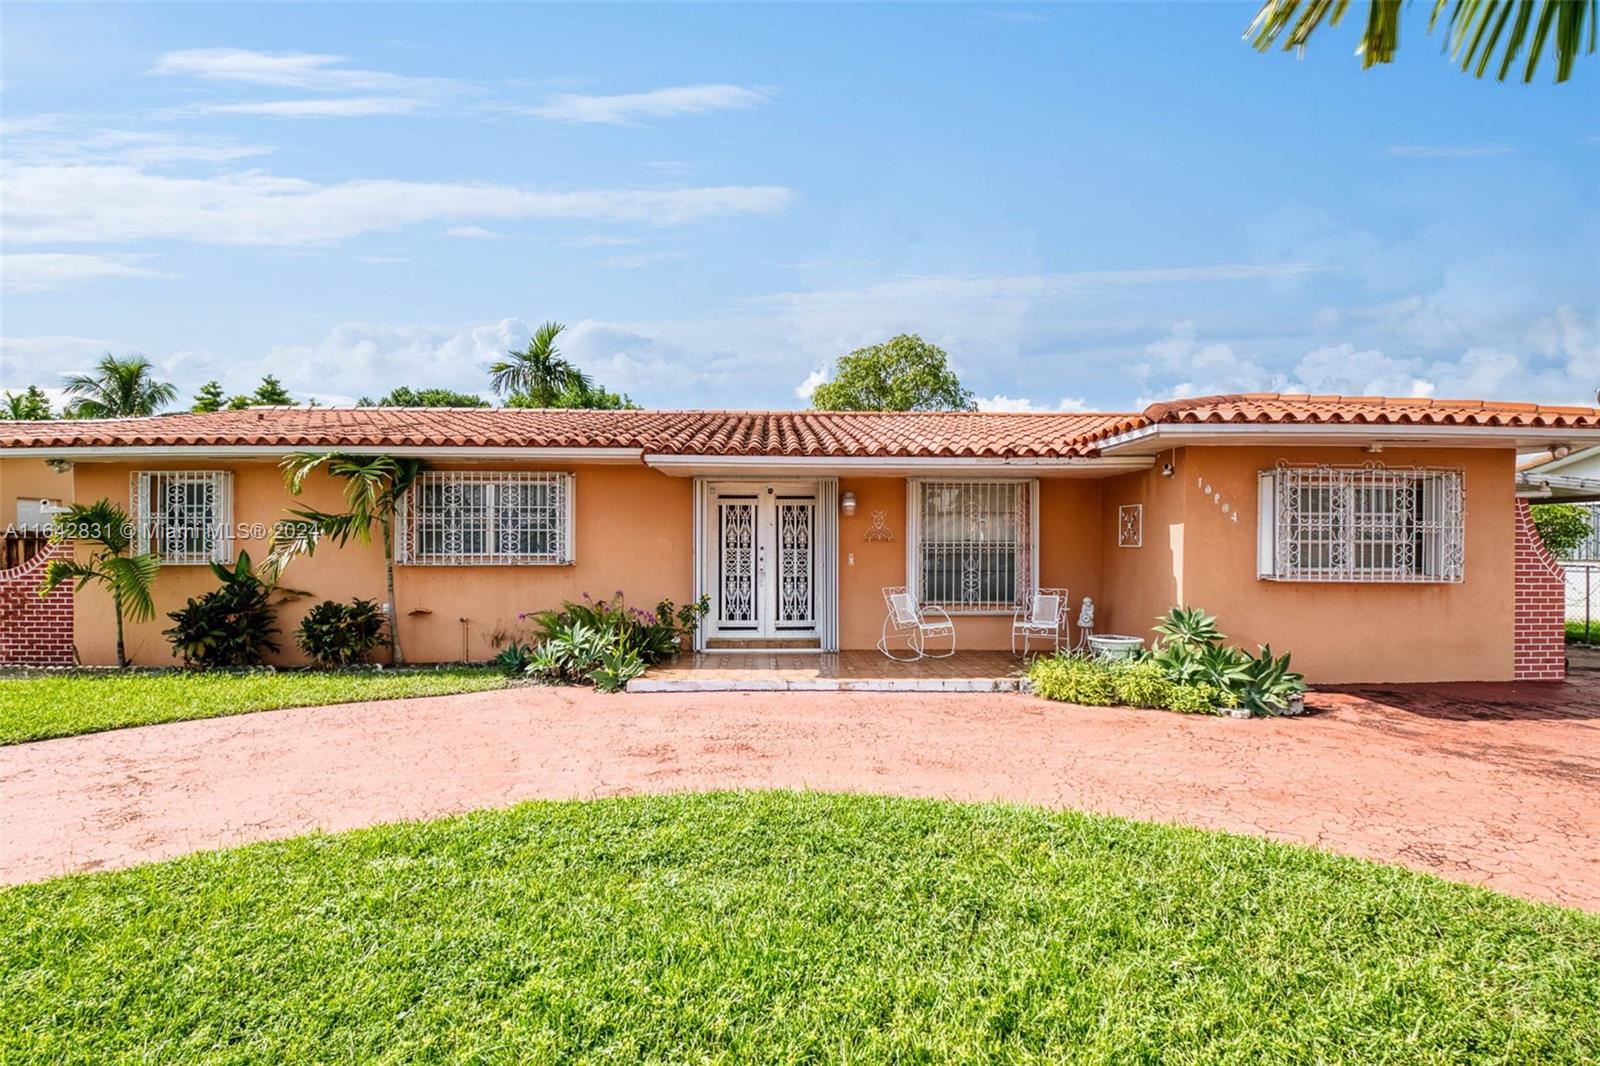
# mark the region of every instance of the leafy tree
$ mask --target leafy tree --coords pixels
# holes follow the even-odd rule
[[[538,328],[524,351],[508,353],[508,357],[490,365],[491,388],[500,395],[519,400],[513,406],[532,407],[557,406],[560,398],[570,391],[582,393],[593,387],[587,376],[560,355],[556,341],[565,326],[548,320]]]
[[[218,381],[212,380],[204,384],[196,393],[191,410],[196,413],[212,413],[221,410],[225,401],[225,395]]]
[[[1557,558],[1567,558],[1595,532],[1588,509],[1574,504],[1541,504],[1530,507],[1535,527],[1548,550]]]
[[[400,386],[393,389],[386,395],[375,401],[363,396],[358,402],[358,406],[399,407],[432,407],[485,408],[491,405],[479,396],[460,392],[441,387],[413,389],[408,386]]]
[[[818,386],[811,396],[812,407],[821,410],[876,410],[901,411],[975,410],[972,393],[964,387],[949,367],[946,352],[913,334],[901,334],[881,344],[856,349],[839,360],[833,379]]]
[[[126,666],[124,639],[124,615],[135,621],[145,621],[155,617],[152,588],[161,563],[155,554],[132,554],[132,526],[126,511],[103,498],[90,504],[74,504],[58,518],[56,540],[75,540],[93,546],[88,561],[54,559],[46,567],[39,595],[46,596],[65,581],[76,580],[78,591],[94,580],[106,586],[111,595],[116,623],[116,663],[119,668]]]
[[[251,404],[259,406],[281,406],[292,405],[296,402],[275,376],[269,374],[264,376],[251,398]]]
[[[239,394],[229,398],[225,406],[226,410],[233,411],[238,411],[247,409],[255,402],[252,396],[247,394]]]
[[[30,385],[25,392],[19,393],[5,392],[3,399],[3,406],[0,406],[0,418],[12,420],[46,420],[54,418],[47,395],[38,385]]]
[[[539,403],[524,395],[513,395],[505,405],[511,408],[555,408],[601,410],[637,410],[641,408],[626,395],[613,392],[597,384],[591,384],[581,388],[569,388],[547,402]]]
[[[296,528],[275,531],[266,564],[277,572],[298,555],[311,555],[322,536],[341,548],[353,539],[370,544],[373,525],[380,528],[386,571],[386,596],[391,624],[396,617],[394,573],[394,525],[396,504],[426,466],[421,460],[377,455],[295,453],[281,463],[289,493],[298,496],[308,475],[324,467],[328,475],[345,481],[344,497],[347,509],[342,512],[289,509],[300,522],[291,524]],[[396,625],[390,624],[388,631],[393,664],[402,665],[404,660]]]
[[[1463,72],[1482,78],[1500,51],[1497,80],[1505,81],[1525,45],[1529,46],[1521,80],[1531,82],[1541,58],[1550,52],[1555,62],[1555,82],[1568,81],[1578,54],[1596,51],[1597,2],[1588,0],[1433,0],[1427,31],[1432,34],[1444,15],[1446,26],[1444,47]],[[1265,0],[1245,34],[1259,51],[1266,51],[1281,40],[1283,49],[1302,51],[1314,31],[1323,24],[1338,25],[1349,6],[1349,0]],[[1399,42],[1400,0],[1368,0],[1366,23],[1356,50],[1364,68],[1392,61]]]
[[[71,375],[66,378],[66,393],[72,397],[66,410],[69,418],[121,418],[153,415],[174,401],[177,389],[169,383],[155,381],[152,376],[153,365],[141,355],[119,359],[108,352],[96,366],[93,375]]]

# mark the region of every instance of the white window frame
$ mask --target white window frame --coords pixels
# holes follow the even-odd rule
[[[906,588],[918,602],[943,607],[950,615],[1009,616],[1038,588],[1039,548],[1039,483],[1037,479],[919,478],[907,480]],[[1000,487],[1026,490],[1028,499],[1027,527],[1016,532],[1026,536],[1027,564],[1025,572],[1017,574],[1015,603],[951,601],[947,599],[926,598],[931,590],[922,589],[924,540],[923,495],[929,486]],[[1019,553],[1024,544],[1019,536],[1012,544]]]
[[[521,566],[570,565],[575,562],[575,475],[556,472],[424,471],[397,503],[396,562],[403,565],[508,565]],[[428,525],[442,521],[420,506],[424,491],[436,487],[462,489],[481,486],[481,499],[476,502],[461,502],[462,513],[456,514],[458,544],[441,552],[423,549]],[[526,513],[543,520],[539,532],[550,532],[552,543],[550,551],[533,553],[505,549],[502,538],[507,520],[519,513]],[[530,512],[517,512],[499,506],[512,489],[544,486],[555,496],[554,503]],[[481,527],[483,550],[471,550],[459,541],[464,522]]]
[[[1287,582],[1457,584],[1464,581],[1465,507],[1464,474],[1460,469],[1389,468],[1377,463],[1354,467],[1281,465],[1258,473],[1258,579]],[[1303,505],[1308,498],[1320,499],[1322,505],[1309,510]]]
[[[227,470],[156,470],[133,472],[130,477],[130,508],[133,525],[133,549],[136,554],[156,554],[163,565],[205,565],[231,562],[233,557],[233,474]],[[191,488],[210,493],[209,510],[199,528],[208,532],[199,548],[173,550],[170,546],[173,533],[195,528],[195,523],[172,524],[170,517],[171,494]]]

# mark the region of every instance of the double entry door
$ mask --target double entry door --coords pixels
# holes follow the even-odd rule
[[[809,638],[818,634],[818,491],[815,482],[719,482],[708,486],[708,586],[711,596],[709,635],[714,638],[747,640]]]

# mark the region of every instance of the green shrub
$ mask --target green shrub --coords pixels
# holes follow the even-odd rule
[[[1600,619],[1596,619],[1586,623],[1582,621],[1566,621],[1565,626],[1565,639],[1567,643],[1587,643],[1600,644]]]
[[[1045,698],[1093,706],[1114,705],[1118,700],[1111,667],[1098,661],[1062,654],[1037,659],[1030,665],[1028,673],[1035,693]]]
[[[678,652],[691,640],[696,627],[709,608],[709,597],[679,606],[664,598],[652,612],[625,606],[620,590],[610,599],[597,601],[585,594],[581,601],[566,601],[559,610],[534,613],[535,644],[523,650],[514,640],[495,662],[509,669],[521,655],[527,675],[553,683],[593,683],[600,692],[618,691],[650,665]]]
[[[297,644],[314,662],[326,667],[339,667],[364,662],[374,649],[385,642],[386,618],[376,602],[357,598],[347,605],[329,599],[311,607],[294,634]]]
[[[241,550],[233,568],[215,562],[209,565],[223,585],[199,597],[190,598],[180,610],[167,613],[175,624],[162,632],[172,642],[174,654],[181,656],[186,664],[207,668],[247,667],[261,664],[266,653],[279,651],[279,645],[270,638],[276,633],[276,605],[272,602],[273,584],[255,573],[249,554]]]
[[[1125,705],[1147,708],[1161,708],[1166,707],[1173,684],[1160,665],[1149,659],[1119,661],[1109,670],[1117,701]]]
[[[1557,558],[1567,558],[1593,534],[1589,509],[1575,504],[1536,504],[1531,507],[1531,514],[1535,527],[1547,549]]]
[[[1222,693],[1220,689],[1203,682],[1172,685],[1168,693],[1166,708],[1178,713],[1209,714],[1217,713]]]

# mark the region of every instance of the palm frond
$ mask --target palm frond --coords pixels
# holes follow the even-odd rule
[[[160,567],[160,560],[153,553],[122,557],[111,557],[101,560],[99,565],[106,581],[113,593],[120,601],[127,617],[134,621],[145,621],[155,617],[152,587]]]
[[[1434,0],[1427,25],[1429,34],[1445,22],[1444,49],[1463,71],[1482,79],[1498,58],[1496,78],[1504,82],[1526,50],[1521,80],[1531,82],[1544,56],[1553,53],[1556,83],[1569,81],[1578,55],[1596,52],[1600,0]],[[1312,34],[1322,25],[1337,25],[1347,10],[1349,0],[1265,0],[1244,34],[1256,49],[1265,51],[1280,43],[1284,50],[1303,51]],[[1368,0],[1368,17],[1356,50],[1364,67],[1392,62],[1398,43],[1402,0]]]
[[[100,577],[99,573],[91,567],[73,560],[56,559],[48,563],[45,569],[39,593],[41,597],[47,596],[62,584],[77,579],[77,589],[82,588],[90,581]]]

